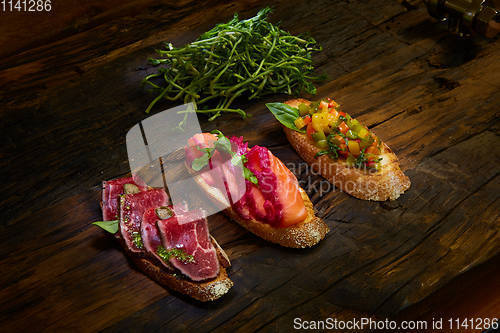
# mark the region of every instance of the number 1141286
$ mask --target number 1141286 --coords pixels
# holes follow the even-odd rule
[[[0,0],[0,8],[2,12],[51,12],[52,8],[51,0]]]

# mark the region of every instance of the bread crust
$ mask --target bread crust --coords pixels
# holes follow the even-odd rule
[[[411,183],[409,178],[401,171],[397,157],[385,143],[382,143],[381,164],[380,171],[364,170],[347,166],[346,162],[342,160],[335,161],[326,155],[315,157],[320,150],[307,138],[306,134],[300,133],[283,126],[286,135],[291,145],[297,152],[314,170],[341,190],[357,198],[365,200],[384,201],[388,199],[393,200],[397,199],[400,195],[410,187]],[[295,107],[302,103],[309,104],[310,101],[303,99],[294,99],[284,102],[289,105]]]
[[[329,228],[320,217],[315,216],[313,205],[303,188],[299,188],[302,197],[307,211],[307,216],[305,220],[297,224],[284,228],[275,228],[268,224],[252,219],[250,220],[244,219],[240,216],[230,207],[223,211],[226,215],[249,231],[262,238],[273,243],[292,248],[301,248],[312,247],[321,241],[329,231]]]
[[[228,277],[226,269],[222,265],[217,277],[208,281],[196,282],[187,279],[178,274],[166,272],[166,270],[147,259],[134,256],[130,258],[138,268],[152,279],[161,285],[173,290],[191,297],[202,302],[213,301],[221,297],[228,292],[233,285],[233,283]]]
[[[230,265],[229,259],[225,260],[220,259],[228,257],[217,243],[213,237],[211,237],[212,243],[216,250],[220,265],[219,274],[215,278],[204,281],[192,281],[173,268],[170,270],[164,266],[155,258],[146,254],[140,254],[129,251],[124,244],[121,237],[117,236],[118,240],[122,246],[126,254],[138,269],[155,281],[161,285],[177,292],[184,294],[202,302],[213,301],[221,297],[228,292],[233,285],[233,283],[228,276],[227,269]]]

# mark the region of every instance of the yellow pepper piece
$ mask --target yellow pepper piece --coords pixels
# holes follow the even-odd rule
[[[323,113],[314,113],[312,117],[312,124],[313,128],[317,131],[323,131]]]
[[[369,134],[368,130],[365,128],[361,128],[358,133],[358,136],[363,139]]]
[[[351,154],[355,156],[359,156],[360,152],[360,147],[358,142],[351,140],[349,140],[348,143],[348,147]]]
[[[302,117],[298,117],[294,122],[295,126],[299,129],[302,129],[305,125],[305,123]]]
[[[329,125],[334,126],[336,122],[338,117],[338,113],[327,113],[326,116],[326,125],[327,127]]]
[[[334,115],[333,115],[329,113],[325,113],[321,112],[322,113],[317,113],[313,114],[312,120],[312,124],[313,128],[317,131],[329,131],[329,126],[328,126],[334,119]]]

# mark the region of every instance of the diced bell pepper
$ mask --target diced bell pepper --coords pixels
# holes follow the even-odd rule
[[[339,125],[338,127],[341,133],[346,134],[349,129],[349,128],[345,122],[343,120]]]
[[[372,145],[368,147],[365,152],[367,154],[379,155],[380,153],[380,151],[378,147],[373,145]]]
[[[313,126],[316,131],[321,131],[326,132],[324,131],[329,131],[329,127],[328,126],[331,120],[333,120],[333,115],[332,115],[328,113],[324,113],[320,112],[322,113],[315,113],[312,118],[312,120]]]
[[[317,142],[321,140],[326,140],[326,137],[323,131],[319,131],[312,134],[312,136],[313,140]]]
[[[318,107],[319,111],[322,112],[328,112],[328,103],[324,101],[321,101]]]
[[[307,105],[303,103],[301,103],[301,105],[300,103],[298,107],[299,111],[299,114],[302,116],[306,115],[310,113],[310,107]]]
[[[364,127],[363,127],[357,131],[358,135],[359,138],[363,139],[369,136],[369,131]]]
[[[298,117],[294,122],[295,126],[299,129],[301,129],[306,126],[306,125],[302,117]]]
[[[345,133],[348,138],[352,140],[356,139],[358,138],[355,132],[351,129],[350,129]]]
[[[316,142],[316,145],[320,148],[324,149],[328,148],[328,145],[327,140],[320,140]]]
[[[303,118],[306,125],[309,125],[307,124],[311,123],[311,118],[308,114],[307,116]]]
[[[328,103],[329,108],[336,108],[340,105],[338,103],[333,100],[329,100],[329,105]]]
[[[315,131],[312,125],[312,122],[307,125],[306,133],[308,138],[311,139],[312,139],[312,134],[316,132]]]
[[[361,131],[361,129],[364,129],[363,125],[356,119],[351,119],[348,123],[348,125],[353,131],[357,133]]]
[[[356,157],[360,155],[360,147],[358,142],[357,141],[349,140],[348,143],[349,152]]]

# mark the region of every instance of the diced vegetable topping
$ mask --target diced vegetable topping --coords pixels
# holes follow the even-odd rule
[[[306,135],[318,148],[322,149],[316,156],[328,155],[332,159],[343,158],[349,167],[368,168],[379,170],[380,166],[381,143],[379,139],[357,120],[353,118],[348,114],[339,110],[339,104],[328,98],[329,99],[313,102],[308,105],[304,103],[298,104],[298,117],[294,122],[296,128],[301,129],[306,128]]]

